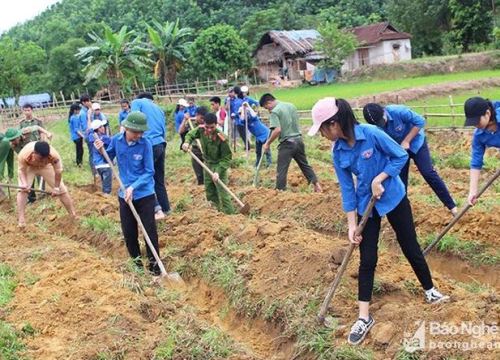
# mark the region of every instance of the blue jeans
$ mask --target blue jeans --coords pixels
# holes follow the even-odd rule
[[[260,142],[261,141],[256,140],[256,161],[255,166],[257,167],[259,162],[262,155],[262,148],[264,143]],[[270,150],[265,153],[267,166],[268,167],[271,165],[272,161],[271,150],[269,149]]]
[[[412,159],[423,177],[440,200],[448,209],[453,209],[456,205],[449,192],[445,184],[436,171],[433,166],[428,146],[425,139],[422,146],[416,154],[415,154],[408,150],[409,157],[407,162],[401,171],[400,176],[405,186],[405,190],[407,188],[410,158]]]
[[[156,198],[155,211],[160,210],[160,206],[163,212],[170,212],[170,206],[165,184],[165,157],[166,143],[162,143],[153,146],[153,155],[154,165],[155,175],[154,173],[155,189]]]
[[[110,167],[107,167],[103,168],[97,168],[96,170],[100,176],[101,177],[102,187],[102,192],[106,194],[111,194],[112,188],[112,171]]]

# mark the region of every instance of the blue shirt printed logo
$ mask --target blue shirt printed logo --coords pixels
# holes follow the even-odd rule
[[[365,159],[370,159],[373,154],[373,148],[371,148],[366,150],[362,153],[362,157]]]

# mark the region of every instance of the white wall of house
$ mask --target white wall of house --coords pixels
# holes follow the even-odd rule
[[[361,48],[356,50],[354,54],[349,57],[344,63],[341,69],[342,73],[353,70],[361,66],[361,57],[368,55],[368,60],[366,65],[381,64],[388,64],[400,61],[409,60],[411,59],[411,44],[410,39],[404,39],[400,40],[394,40],[384,41],[367,48]]]

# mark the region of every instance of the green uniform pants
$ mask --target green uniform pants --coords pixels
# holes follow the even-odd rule
[[[234,209],[230,195],[225,191],[219,183],[215,184],[212,179],[212,177],[204,170],[204,183],[206,194],[207,200],[211,202],[216,206],[218,210],[226,214],[235,214]],[[228,179],[227,170],[219,171],[215,170],[213,165],[207,164],[210,169],[214,172],[218,172],[219,178],[224,184],[228,184]]]

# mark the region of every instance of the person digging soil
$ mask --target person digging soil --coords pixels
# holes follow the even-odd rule
[[[398,175],[408,159],[408,153],[388,135],[375,126],[364,124],[359,124],[348,102],[342,99],[326,98],[317,102],[312,109],[313,124],[308,134],[312,137],[319,131],[323,137],[335,142],[333,150],[334,167],[341,187],[343,209],[347,213],[349,241],[360,246],[360,260],[358,280],[358,295],[359,317],[352,327],[348,339],[349,344],[358,344],[362,342],[375,322],[369,311],[373,288],[375,270],[377,262],[378,240],[382,216],[386,215],[394,231],[403,253],[410,263],[425,292],[425,297],[428,303],[439,303],[449,299],[434,288],[429,268],[417,241],[410,204],[406,196],[405,187]],[[364,212],[372,196],[378,199],[361,235],[356,235],[357,223]],[[357,187],[353,181],[353,175],[357,176]]]
[[[25,210],[29,192],[35,176],[41,176],[44,180],[52,189],[52,196],[58,196],[66,209],[70,215],[76,218],[76,214],[73,202],[62,180],[62,174],[63,168],[61,158],[58,152],[46,142],[41,141],[27,143],[18,155],[18,180],[19,186],[23,188],[17,195],[18,219],[18,223],[19,227],[25,227]]]
[[[154,248],[159,256],[159,249],[157,228],[155,218],[155,209],[156,201],[154,183],[153,147],[150,140],[143,136],[148,127],[145,115],[137,111],[132,111],[122,123],[126,131],[113,136],[109,145],[105,150],[111,160],[116,158],[119,171],[119,175],[126,191],[119,190],[119,207],[121,226],[126,245],[129,253],[135,264],[139,269],[143,268],[141,257],[141,252],[138,240],[138,223],[128,203],[131,200],[139,215]],[[161,276],[161,270],[149,247],[146,247],[149,261],[149,271],[155,276]],[[102,140],[96,139],[94,143],[95,148],[99,150],[105,146]]]

